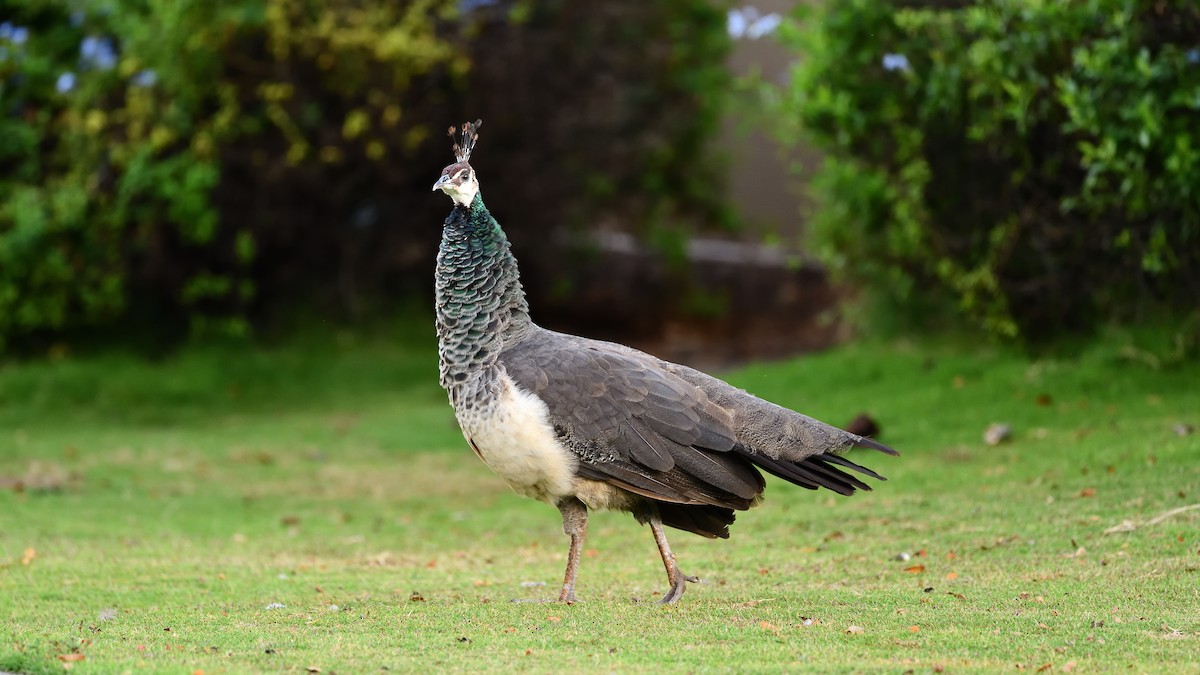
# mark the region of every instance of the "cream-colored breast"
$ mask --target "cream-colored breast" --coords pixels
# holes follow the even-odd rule
[[[483,461],[521,495],[553,503],[559,498],[573,494],[576,461],[573,455],[560,444],[549,421],[548,408],[536,395],[524,390],[505,373],[501,372],[496,400],[482,410],[463,411],[458,418],[465,437],[477,451]]]

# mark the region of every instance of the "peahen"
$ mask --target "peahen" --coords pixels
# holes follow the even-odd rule
[[[478,457],[505,480],[517,493],[557,506],[570,544],[559,602],[575,603],[575,584],[590,508],[630,511],[639,522],[650,525],[671,585],[661,602],[678,602],[687,583],[699,580],[680,571],[663,530],[665,525],[710,538],[727,538],[735,512],[758,505],[766,485],[758,468],[807,489],[827,488],[845,496],[870,487],[846,469],[883,481],[882,476],[839,455],[851,447],[866,447],[896,456],[891,448],[763,400],[694,369],[667,362],[625,346],[549,331],[533,323],[509,241],[480,198],[478,177],[468,162],[478,137],[479,122],[463,124],[461,141],[453,143],[456,162],[446,167],[433,187],[451,196],[455,207],[446,219],[436,267],[436,326],[439,343],[440,377],[467,442]]]

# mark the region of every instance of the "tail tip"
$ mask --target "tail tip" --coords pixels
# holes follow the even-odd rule
[[[853,446],[855,447],[873,449],[891,456],[900,456],[899,452],[888,446],[869,438],[860,436],[855,439]]]

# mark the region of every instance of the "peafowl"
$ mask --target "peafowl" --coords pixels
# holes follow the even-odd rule
[[[758,398],[709,375],[624,346],[546,330],[533,322],[506,234],[484,205],[478,177],[469,162],[481,122],[462,124],[461,141],[450,127],[456,161],[445,168],[433,188],[451,196],[454,208],[445,221],[436,268],[436,326],[441,380],[470,449],[519,494],[557,506],[570,542],[559,602],[576,603],[575,587],[590,509],[627,511],[652,530],[670,585],[660,602],[674,604],[697,578],[681,572],[667,540],[665,526],[712,538],[727,538],[736,512],[759,504],[765,485],[760,469],[806,489],[825,488],[846,496],[871,487],[847,470],[883,481],[882,476],[841,456],[846,449],[860,446],[896,456],[889,447]]]

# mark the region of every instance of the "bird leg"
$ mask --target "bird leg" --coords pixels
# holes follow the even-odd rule
[[[557,504],[563,519],[563,532],[571,538],[563,584],[558,601],[570,604],[577,602],[574,591],[580,557],[586,534],[588,515],[586,506],[578,498],[570,497]]]
[[[671,587],[661,600],[659,604],[674,604],[681,598],[686,588],[686,582],[696,583],[700,581],[698,577],[686,575],[677,566],[675,556],[669,545],[658,510],[655,506],[651,505],[647,508],[646,521],[650,526],[664,564]]]

